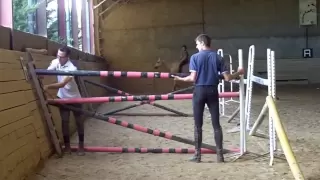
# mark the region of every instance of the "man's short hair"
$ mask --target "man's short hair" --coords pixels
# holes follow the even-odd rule
[[[65,53],[67,57],[68,56],[69,56],[71,52],[69,48],[67,46],[63,46],[58,49],[58,50]]]
[[[182,45],[181,47],[187,49],[187,46],[186,45]]]
[[[202,42],[206,45],[204,46],[210,47],[211,45],[211,38],[206,34],[201,34],[197,36],[195,40],[195,41]]]

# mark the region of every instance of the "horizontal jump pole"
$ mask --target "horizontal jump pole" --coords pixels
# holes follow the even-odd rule
[[[194,94],[168,94],[166,95],[140,95],[134,96],[136,95],[130,96],[121,96],[101,97],[80,98],[69,98],[55,99],[51,99],[47,100],[49,104],[50,103],[70,104],[71,103],[96,103],[113,102],[134,101],[140,101],[153,100],[151,101],[158,100],[177,100],[192,99],[193,95]],[[219,98],[228,97],[239,97],[239,92],[226,92],[222,93],[219,93]]]
[[[136,148],[116,147],[104,147],[90,146],[92,147],[87,146],[83,149],[87,152],[101,152],[120,153],[171,153],[188,154],[196,152],[194,148]],[[215,154],[216,152],[211,150],[202,148],[201,151],[202,154]],[[71,150],[74,151],[78,150],[78,146],[73,146],[72,145]]]
[[[186,115],[175,114],[171,113],[173,114],[159,113],[123,113],[125,112],[121,113],[122,112],[118,113],[115,113],[111,115],[116,117],[117,116],[145,116],[147,117],[152,116],[167,117],[182,117],[180,116],[189,117],[193,117],[193,114],[184,114]],[[105,116],[107,115],[105,114],[104,114]]]
[[[266,79],[256,76],[252,75],[252,81],[256,83],[261,85],[268,86],[269,85],[269,81],[270,80]]]
[[[132,95],[128,93],[118,89],[102,84],[87,80],[84,80],[84,82],[100,87],[105,89],[110,92],[120,94],[118,95],[130,96]],[[178,90],[168,93],[169,94],[176,94],[180,93],[194,89],[194,86],[192,86],[182,89]]]
[[[173,76],[178,76],[182,77],[187,76],[190,74],[188,73],[177,73],[157,72],[146,72],[126,71],[90,71],[86,70],[68,71],[49,70],[45,69],[37,69],[35,70],[37,75],[53,75],[78,76],[91,76],[110,77],[118,77],[137,78],[173,78]]]
[[[183,143],[191,145],[194,145],[195,143],[194,141],[174,135],[168,132],[162,132],[158,130],[155,130],[141,126],[136,124],[132,124],[128,122],[124,121],[121,121],[111,117],[103,116],[102,114],[89,111],[88,111],[81,109],[66,105],[56,104],[52,104],[53,106],[66,108],[72,111],[80,113],[86,116],[94,118],[106,122],[117,125],[127,128],[135,130],[141,132],[154,135],[155,136],[164,138]],[[202,148],[209,149],[215,151],[217,147],[208,144],[202,143]],[[230,150],[224,149],[223,152],[226,153],[239,152],[239,149],[234,149]]]
[[[141,101],[139,104],[128,106],[127,107],[111,111],[104,114],[105,116],[108,115],[114,114],[125,110],[140,106],[141,105],[148,104],[165,110],[176,114],[180,116],[188,117],[189,116],[193,116],[175,110],[156,103],[153,101]],[[84,80],[85,82],[105,89],[110,92],[116,93],[125,96],[132,96],[132,95],[128,93],[121,90],[110,87],[106,85],[102,84],[87,80]],[[194,88],[194,86],[192,86],[187,88],[186,88],[171,92],[171,93],[168,94],[175,94],[183,92],[190,90]]]
[[[256,83],[264,86],[268,86],[269,82],[268,83],[268,79],[263,78],[253,75],[252,74],[251,79],[252,81]],[[239,84],[240,82],[240,80],[232,80],[229,82]],[[249,80],[245,79],[244,80],[244,84],[247,84],[247,81]]]

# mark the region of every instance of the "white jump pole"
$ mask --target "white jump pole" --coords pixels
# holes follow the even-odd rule
[[[219,105],[220,107],[219,106],[220,115],[225,116],[225,98],[219,98]],[[223,93],[225,89],[225,84],[224,80],[221,80],[221,81],[218,86],[218,89],[219,93]],[[223,49],[218,49],[217,53],[218,53],[223,59],[224,55]]]
[[[267,63],[268,69],[268,84],[269,82],[268,89],[268,95],[274,98],[274,100],[276,96],[275,89],[275,64],[274,60],[275,58],[274,51],[271,51],[271,49],[267,49],[267,55],[268,59]],[[275,126],[272,118],[270,114],[270,109],[269,111],[269,144],[270,160],[269,165],[271,166],[273,165],[274,157],[274,153],[276,150],[276,135]]]
[[[252,45],[249,47],[248,62],[247,79],[246,84],[247,82],[246,97],[245,110],[246,116],[245,114],[246,124],[246,129],[249,130],[250,130],[250,122],[251,110],[252,92],[253,85],[252,80],[254,70],[255,52],[255,47],[256,46]]]
[[[266,79],[253,75],[254,63],[252,63],[250,69],[248,65],[248,74],[247,78],[249,79],[247,82],[247,92],[246,97],[247,95],[246,105],[246,109],[247,117],[246,115],[247,125],[247,129],[250,129],[250,135],[254,135],[257,129],[264,117],[267,111],[266,105],[264,105],[264,107],[259,115],[258,119],[254,123],[253,127],[250,127],[251,106],[252,102],[252,90],[253,82],[268,87],[268,95],[269,95],[275,98],[275,67],[274,56],[270,55],[272,54],[270,49],[267,49],[267,66],[268,78]],[[249,73],[250,70],[250,75]],[[274,55],[274,51],[273,54]]]
[[[245,113],[245,100],[244,95],[245,97],[244,84],[244,75],[242,75],[240,76],[239,87],[239,95],[240,105],[239,103],[240,109],[240,156],[244,155],[246,152],[246,138]],[[242,49],[240,49],[238,50],[239,62],[239,68],[243,68],[243,53]]]

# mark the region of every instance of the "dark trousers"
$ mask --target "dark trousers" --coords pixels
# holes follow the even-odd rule
[[[69,123],[70,123],[70,110],[63,107],[60,107],[59,109],[62,122],[62,130],[64,141],[66,144],[70,143],[70,142]],[[81,114],[82,113],[80,113],[73,111],[73,114],[76,122],[77,130],[79,138],[79,142],[82,143],[84,142],[84,117],[83,119]],[[80,104],[67,104],[67,106],[72,106],[76,108],[82,108],[82,105]]]
[[[202,137],[203,115],[205,106],[206,103],[208,107],[211,115],[211,120],[214,131],[214,136],[216,144],[216,145],[219,150],[222,149],[222,140],[223,140],[221,127],[220,123],[219,104],[219,98],[218,87],[216,86],[195,86],[195,88],[193,94],[193,110],[194,116],[195,130],[195,134],[196,148],[201,148],[202,138]]]
[[[193,108],[195,124],[196,127],[201,129],[203,124],[203,116],[205,105],[206,103],[208,107],[211,115],[211,117],[212,125],[215,130],[217,129],[221,129],[220,122],[219,117],[220,119],[219,110],[219,95],[217,86],[196,86],[194,90],[193,97]]]

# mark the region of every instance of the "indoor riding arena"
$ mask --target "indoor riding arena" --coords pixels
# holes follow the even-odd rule
[[[257,0],[253,1],[219,0],[13,0],[0,1],[0,180],[181,180],[320,180],[320,125],[319,121],[320,65],[320,30],[318,26],[318,0]],[[232,73],[243,67],[245,74],[232,81],[219,80],[219,101],[220,121],[223,132],[224,163],[218,163],[215,140],[208,106],[204,110],[202,157],[201,163],[189,162],[195,151],[194,119],[192,103],[194,84],[175,81],[173,76],[189,76],[189,58],[197,52],[195,38],[200,34],[208,34],[212,39],[211,48],[221,56]],[[61,85],[60,76],[69,76],[81,95],[77,98],[59,98],[58,89],[71,88],[70,84]],[[65,128],[61,109],[71,112],[69,128]],[[57,61],[60,69],[67,68],[60,61],[64,58],[74,70],[49,69]],[[66,152],[66,130],[70,133],[71,154]],[[80,133],[79,113],[84,123],[84,134]],[[80,135],[84,135],[84,153],[81,150]],[[183,59],[188,61],[179,68]]]

